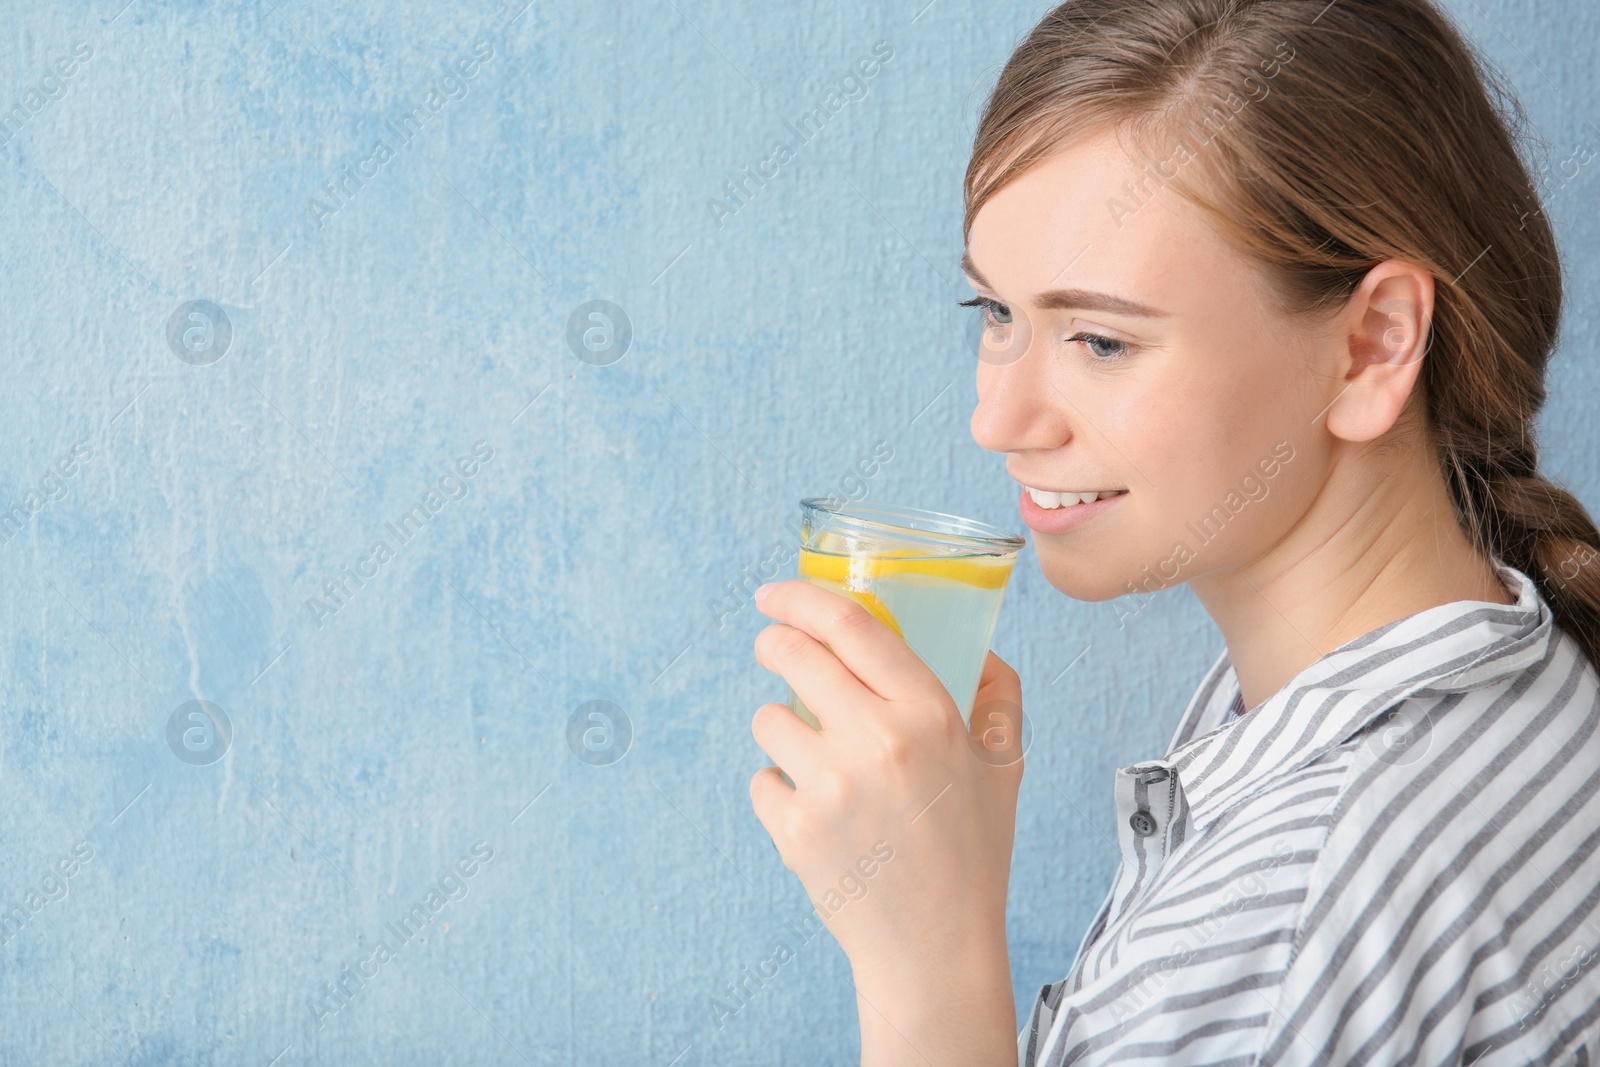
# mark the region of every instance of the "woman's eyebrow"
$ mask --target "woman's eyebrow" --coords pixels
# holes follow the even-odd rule
[[[1126,316],[1155,318],[1168,317],[1169,313],[1129,299],[1097,291],[1076,289],[1052,290],[1035,295],[1032,302],[1039,310],[1079,310],[1102,311]],[[970,256],[970,251],[965,251],[959,265],[969,278],[983,288],[994,289],[977,269]]]

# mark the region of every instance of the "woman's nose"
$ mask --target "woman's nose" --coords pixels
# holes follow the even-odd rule
[[[1047,376],[1047,355],[1025,330],[1005,344],[1005,338],[986,334],[978,355],[977,384],[978,400],[969,425],[974,440],[986,450],[1003,453],[1056,449],[1070,439],[1071,433],[1064,413],[1068,406]]]

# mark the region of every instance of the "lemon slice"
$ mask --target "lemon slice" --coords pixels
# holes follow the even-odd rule
[[[803,578],[820,578],[843,585],[852,596],[871,595],[857,588],[871,579],[894,574],[919,575],[961,582],[978,588],[997,589],[1005,586],[1015,559],[984,560],[976,558],[933,558],[912,555],[908,550],[897,550],[878,556],[844,556],[801,549],[798,575]]]

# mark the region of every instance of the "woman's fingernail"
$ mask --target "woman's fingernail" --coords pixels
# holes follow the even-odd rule
[[[765,597],[770,593],[774,583],[764,583],[755,590],[753,596],[755,600],[758,604],[764,601]]]

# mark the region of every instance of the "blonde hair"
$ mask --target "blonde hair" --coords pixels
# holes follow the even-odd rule
[[[1263,266],[1287,312],[1331,311],[1349,298],[1368,270],[1389,258],[1418,264],[1436,279],[1435,308],[1420,380],[1426,425],[1461,525],[1476,549],[1529,575],[1557,621],[1600,664],[1600,533],[1577,498],[1538,473],[1533,423],[1546,398],[1545,370],[1557,338],[1562,299],[1560,255],[1516,137],[1526,122],[1515,99],[1429,0],[1071,0],[1052,10],[1014,50],[984,107],[965,177],[965,238],[979,209],[995,192],[1078,134],[1109,123],[1144,143],[1161,137],[1174,151],[1160,160],[1145,152],[1144,185],[1169,186],[1206,211],[1229,240]]]

